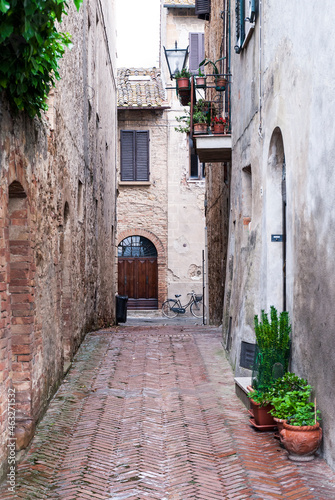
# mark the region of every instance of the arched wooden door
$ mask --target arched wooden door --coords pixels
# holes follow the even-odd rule
[[[151,241],[144,237],[135,235],[125,238],[118,246],[118,294],[128,296],[128,309],[157,309],[158,305],[158,281],[157,250]]]

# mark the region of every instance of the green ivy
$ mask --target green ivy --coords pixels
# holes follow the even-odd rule
[[[58,61],[63,56],[66,47],[71,45],[70,37],[68,33],[57,32],[56,23],[62,21],[62,16],[67,14],[68,3],[63,0],[0,0],[0,89],[5,90],[7,98],[14,110],[24,110],[32,117],[36,115],[40,116],[40,112],[47,109],[46,101],[50,90],[60,78]],[[74,0],[75,5],[78,11],[83,0]]]

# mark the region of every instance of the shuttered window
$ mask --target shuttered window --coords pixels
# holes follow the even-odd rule
[[[208,20],[211,9],[210,6],[211,8],[210,0],[195,0],[195,13],[199,18]]]
[[[121,133],[121,181],[149,181],[149,131],[122,130]]]
[[[189,70],[193,73],[198,73],[199,63],[204,60],[205,55],[204,44],[204,33],[198,33],[191,32],[189,35]]]

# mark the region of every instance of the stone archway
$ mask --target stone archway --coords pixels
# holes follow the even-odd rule
[[[267,246],[267,308],[273,305],[279,309],[286,310],[286,200],[286,170],[284,146],[281,130],[277,127],[274,131],[270,142],[267,166],[266,203],[266,224]]]
[[[32,382],[32,367],[34,351],[34,329],[35,299],[33,283],[34,277],[34,260],[31,242],[30,214],[28,197],[22,186],[17,180],[10,184],[8,194],[8,209],[9,275],[10,311],[11,353],[11,374],[12,384],[15,391],[16,411],[16,423],[15,436],[17,440],[16,445],[17,449],[25,448],[32,437],[34,430]]]

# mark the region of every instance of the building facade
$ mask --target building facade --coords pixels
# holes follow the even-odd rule
[[[84,2],[78,14],[73,5],[69,5],[69,14],[62,24],[62,30],[72,33],[73,49],[66,52],[60,64],[61,80],[49,95],[49,113],[41,118],[30,119],[23,112],[14,117],[3,95],[1,99],[0,132],[0,249],[1,357],[0,422],[2,439],[0,452],[1,472],[5,473],[8,435],[8,394],[15,393],[16,423],[15,433],[17,450],[26,448],[34,432],[35,425],[50,398],[54,393],[85,333],[93,328],[113,323],[115,315],[115,206],[116,114],[115,29],[111,23],[113,3],[89,1]]]
[[[204,21],[196,18],[194,1],[161,2],[161,69],[125,68],[118,70],[118,120],[120,152],[118,162],[118,225],[119,265],[118,292],[129,297],[128,308],[145,309],[160,308],[166,297],[181,294],[184,300],[192,289],[201,294],[203,281],[202,264],[202,253],[205,247],[204,193],[205,184],[203,167],[189,145],[186,135],[174,130],[178,124],[176,117],[184,114],[185,110],[176,95],[175,80],[171,81],[163,49],[177,45],[185,48],[190,45],[190,34],[203,37]],[[142,246],[142,251],[133,247]]]
[[[333,190],[335,179],[331,166],[334,137],[330,109],[333,101],[332,66],[326,55],[329,51],[332,29],[330,20],[335,7],[329,0],[321,10],[315,0],[302,8],[298,4],[239,0],[225,1],[213,0],[206,35],[209,49],[219,42],[215,20],[219,19],[223,11],[229,11],[231,94],[232,149],[230,200],[226,214],[229,218],[229,229],[223,322],[223,336],[228,355],[237,375],[251,375],[241,357],[241,350],[255,342],[253,323],[254,315],[275,306],[279,312],[285,310],[289,311],[292,324],[292,348],[290,369],[306,379],[315,389],[315,395],[321,414],[324,434],[323,453],[330,465],[335,466],[334,433],[332,423],[334,405],[332,336],[335,328],[333,269],[332,251],[335,237],[332,228],[335,216]]]

